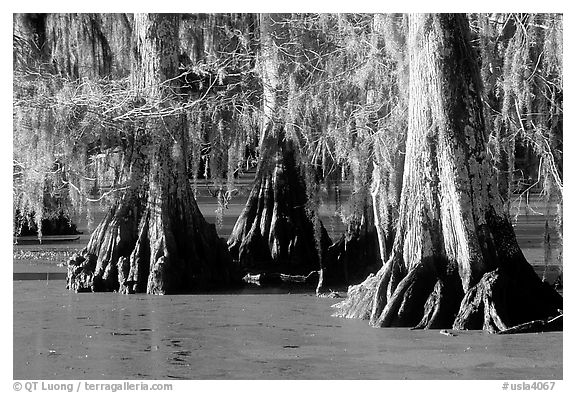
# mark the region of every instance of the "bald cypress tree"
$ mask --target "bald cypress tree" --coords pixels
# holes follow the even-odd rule
[[[310,205],[309,192],[302,163],[304,156],[298,149],[298,132],[289,132],[287,111],[291,97],[295,92],[293,79],[295,70],[281,48],[292,44],[286,15],[274,14],[260,14],[261,72],[263,90],[262,107],[263,116],[259,146],[260,153],[256,175],[246,206],[237,221],[228,242],[231,253],[243,269],[256,272],[269,272],[291,274],[306,274],[320,269],[322,258],[330,241],[326,231],[318,218],[316,209]]]
[[[70,286],[77,290],[113,290],[161,293],[195,290],[198,283],[216,283],[226,276],[218,261],[211,265],[203,260],[225,260],[206,251],[218,248],[211,229],[199,217],[186,174],[195,186],[200,167],[207,181],[215,182],[222,208],[233,191],[234,175],[245,147],[258,145],[260,155],[255,183],[227,246],[243,269],[303,274],[327,267],[325,253],[329,240],[318,216],[319,194],[329,178],[352,183],[352,195],[345,208],[337,211],[347,226],[346,235],[332,247],[334,282],[342,282],[342,275],[359,273],[356,278],[385,262],[386,266],[369,283],[383,282],[376,301],[374,284],[355,287],[371,293],[344,314],[372,315],[375,324],[403,324],[428,307],[454,315],[455,305],[491,272],[508,281],[507,267],[515,266],[527,274],[520,257],[517,246],[505,248],[501,243],[514,244],[505,203],[500,205],[487,148],[519,133],[540,146],[549,184],[561,191],[561,59],[557,59],[561,20],[557,16],[517,17],[517,29],[502,38],[514,44],[505,50],[504,73],[515,83],[504,86],[504,97],[498,95],[499,83],[489,84],[490,92],[505,111],[490,122],[507,126],[507,138],[498,138],[500,127],[487,128],[478,99],[480,83],[469,44],[458,42],[468,35],[460,16],[427,16],[424,21],[411,19],[410,42],[404,40],[405,17],[390,15],[262,15],[256,23],[253,15],[188,15],[173,17],[118,15],[58,14],[15,16],[15,149],[23,152],[14,163],[22,169],[22,205],[41,207],[41,189],[55,159],[65,163],[57,181],[67,184],[76,205],[89,200],[77,198],[98,181],[102,166],[114,171],[110,190],[98,194],[95,200],[113,200],[113,207],[92,237],[86,250],[71,263]],[[483,80],[487,80],[500,63],[483,58]],[[403,165],[407,106],[411,106],[406,159]],[[550,89],[552,97],[530,100],[538,89]],[[449,306],[439,300],[446,293],[455,293]],[[434,326],[422,312],[419,326]],[[405,83],[405,64],[410,63],[410,83]],[[492,50],[480,39],[483,57]],[[535,104],[542,114],[533,122]],[[544,35],[541,22],[551,26]],[[403,182],[401,202],[397,191]],[[404,99],[409,86],[411,101]],[[420,275],[420,269],[435,271]]]
[[[78,291],[103,291],[118,290],[122,292],[177,293],[208,289],[229,282],[228,253],[214,226],[205,221],[197,206],[187,177],[190,147],[187,105],[194,106],[182,98],[189,95],[181,89],[180,15],[64,14],[35,16],[23,15],[15,23],[24,49],[26,40],[32,50],[17,59],[15,107],[15,126],[19,140],[34,141],[32,156],[27,158],[26,174],[46,175],[46,163],[58,156],[66,165],[64,181],[80,195],[87,190],[99,163],[113,162],[117,172],[110,189],[98,199],[112,195],[112,207],[93,233],[86,248],[68,263],[68,288]]]
[[[337,316],[368,318],[373,326],[407,326],[425,328],[483,329],[494,332],[501,331],[535,320],[546,321],[557,316],[562,308],[562,298],[548,285],[540,280],[524,257],[517,243],[510,220],[501,200],[487,149],[487,138],[480,97],[481,85],[474,53],[469,42],[469,28],[465,15],[455,14],[409,15],[408,49],[410,74],[409,87],[409,119],[405,162],[398,223],[392,252],[384,267],[374,276],[349,291],[349,298],[338,306]]]
[[[178,29],[179,17],[174,15],[137,14],[134,18],[133,36],[134,54],[130,79],[134,101],[151,108],[152,114],[143,118],[134,125],[132,148],[136,153],[131,157],[129,178],[140,187],[131,187],[96,230],[82,256],[71,262],[68,277],[70,289],[86,290],[118,289],[122,292],[177,293],[206,289],[228,281],[227,264],[229,260],[213,225],[207,223],[200,213],[187,178],[186,155],[187,142],[186,120],[183,114],[165,115],[153,113],[171,107],[172,100],[176,100],[179,87],[177,78],[179,62]],[[135,197],[136,192],[142,193],[142,200]]]

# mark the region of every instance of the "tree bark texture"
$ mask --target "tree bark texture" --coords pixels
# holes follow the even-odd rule
[[[465,16],[460,14],[409,15],[409,39],[408,44],[410,67],[409,96],[409,123],[399,216],[393,248],[387,263],[377,274],[358,286],[350,288],[348,299],[337,306],[336,316],[368,318],[373,326],[405,326],[425,328],[483,329],[494,333],[533,320],[546,320],[561,313],[562,297],[539,279],[519,248],[513,229],[499,194],[492,165],[488,155],[480,91],[479,73],[469,41],[469,27]]]
[[[186,175],[186,146],[188,142],[184,118],[180,115],[161,117],[152,115],[137,124],[137,133],[142,139],[134,143],[139,150],[132,167],[137,168],[139,160],[145,161],[134,174],[131,190],[135,190],[137,184],[145,184],[145,189],[135,197],[135,192],[130,193],[108,215],[96,230],[83,254],[69,264],[68,288],[76,290],[118,290],[124,293],[143,292],[158,294],[191,292],[209,289],[229,282],[229,256],[223,240],[218,237],[215,226],[206,222],[198,208]],[[140,14],[134,17],[135,58],[132,74],[132,86],[138,93],[137,99],[152,104],[159,109],[169,106],[178,85],[170,80],[178,73],[178,17],[173,15]],[[143,205],[138,209],[138,197]]]
[[[310,209],[307,190],[303,174],[297,163],[298,154],[293,141],[285,132],[285,114],[280,110],[287,99],[288,93],[284,85],[287,70],[283,68],[279,53],[279,48],[288,35],[285,24],[281,22],[282,16],[275,14],[262,14],[260,18],[261,34],[261,68],[263,87],[263,109],[264,117],[260,141],[260,155],[256,173],[256,179],[244,209],[237,221],[228,242],[228,246],[233,258],[243,269],[290,274],[307,274],[311,271],[320,269],[322,257],[331,242],[324,227],[317,217],[317,212]]]

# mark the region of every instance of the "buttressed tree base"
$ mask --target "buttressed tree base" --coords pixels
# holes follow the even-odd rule
[[[135,126],[133,148],[137,151],[132,158],[130,175],[134,181],[125,195],[109,213],[93,234],[88,245],[82,254],[69,262],[68,275],[68,288],[77,291],[93,291],[118,290],[123,293],[144,292],[153,294],[186,293],[224,285],[230,281],[230,259],[223,240],[218,237],[215,226],[205,221],[197,205],[187,178],[186,155],[187,134],[183,115],[150,117]],[[135,16],[134,35],[136,50],[132,74],[132,89],[139,94],[137,99],[157,107],[169,107],[173,92],[178,90],[178,80],[174,78],[178,73],[178,15],[139,14]],[[146,185],[139,190],[135,185],[139,183]],[[176,81],[172,84],[165,81]]]

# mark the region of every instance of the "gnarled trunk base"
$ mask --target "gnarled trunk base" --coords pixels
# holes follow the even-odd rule
[[[540,281],[530,265],[525,261],[519,261],[509,264],[515,268],[499,268],[486,273],[479,282],[464,294],[457,274],[440,278],[422,262],[405,275],[393,259],[375,275],[371,275],[361,284],[349,287],[347,299],[333,306],[336,310],[332,316],[351,318],[370,319],[371,326],[380,327],[399,326],[430,329],[479,330],[504,334],[562,329],[562,297],[547,283]]]
[[[214,225],[206,223],[201,216],[195,217],[189,209],[168,211],[159,208],[155,209],[148,208],[138,221],[134,209],[120,208],[113,208],[94,232],[87,247],[68,262],[67,288],[79,292],[118,291],[122,293],[146,293],[156,294],[197,292],[222,287],[230,283],[232,279],[231,262],[224,240],[219,238]]]
[[[471,288],[463,299],[453,325],[454,329],[464,330],[475,329],[482,329],[493,333],[522,331],[523,329],[515,327],[540,320],[546,321],[562,314],[562,297],[548,284],[540,280],[530,266],[521,266],[513,272],[500,268],[487,273],[481,279],[475,286]],[[539,327],[548,329],[561,328],[561,324],[550,324],[542,323]],[[532,327],[536,328],[538,324]]]
[[[138,219],[137,214],[138,208],[134,199],[123,201],[112,207],[105,217],[92,234],[88,244],[79,255],[75,255],[68,263],[67,288],[78,292],[95,291],[93,292],[118,290],[119,286],[117,264],[120,259],[129,257],[136,240],[136,232]]]
[[[262,158],[258,166],[255,183],[249,196],[246,206],[237,221],[228,242],[228,247],[233,258],[245,272],[299,275],[306,275],[321,268],[320,262],[331,242],[326,230],[314,213],[310,212],[306,188],[302,176],[296,164],[295,153],[291,142],[280,137],[275,140],[270,138],[262,148],[266,157],[275,152],[271,159]]]

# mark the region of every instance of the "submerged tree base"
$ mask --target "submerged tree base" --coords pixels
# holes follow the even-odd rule
[[[123,201],[112,207],[91,235],[88,245],[78,254],[73,256],[68,262],[67,288],[77,292],[117,291],[120,285],[118,264],[119,266],[129,257],[136,242],[138,216],[139,206],[134,203],[131,210],[129,201]],[[137,200],[129,198],[130,202],[137,202]]]
[[[316,212],[311,209],[307,188],[301,170],[297,164],[294,142],[286,139],[282,133],[276,138],[267,138],[262,149],[265,153],[258,165],[255,181],[245,207],[238,219],[228,240],[228,247],[233,259],[245,273],[254,272],[265,272],[269,274],[306,275],[321,268],[321,262],[331,242],[326,230],[318,218]]]
[[[533,269],[526,262],[526,266],[518,266],[514,272],[501,268],[485,273],[481,280],[464,295],[457,282],[448,283],[451,279],[438,280],[434,283],[423,268],[415,269],[400,281],[392,295],[385,301],[386,286],[390,284],[391,267],[381,269],[378,273],[367,278],[363,283],[349,287],[347,299],[333,306],[336,310],[332,316],[350,318],[368,319],[373,327],[409,327],[417,329],[483,330],[492,333],[509,334],[514,333],[562,330],[562,297],[547,283],[540,281]]]
[[[189,200],[190,204],[178,203],[179,208],[145,208],[143,214],[139,215],[135,206],[126,203],[112,209],[95,230],[86,248],[68,262],[67,288],[77,292],[117,291],[123,293],[148,293],[153,294],[188,293],[221,288],[231,284],[236,276],[224,240],[218,237],[215,226],[206,222],[197,208],[196,203]]]

